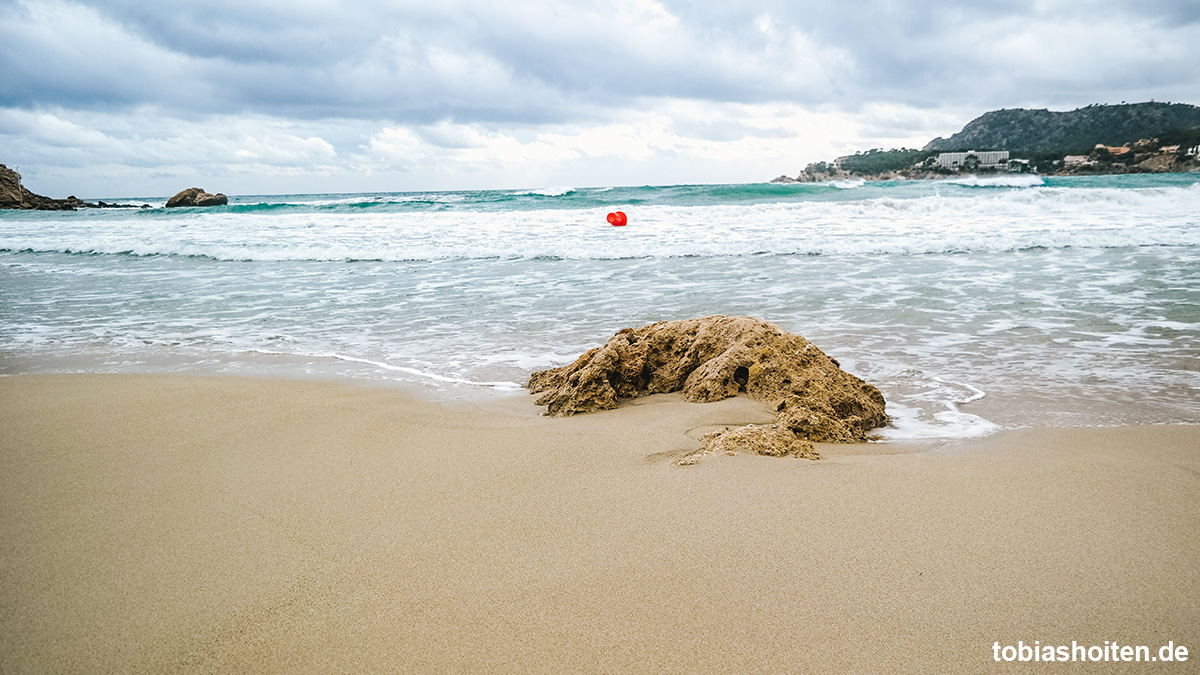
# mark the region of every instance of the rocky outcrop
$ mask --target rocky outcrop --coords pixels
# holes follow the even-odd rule
[[[111,204],[100,201],[90,204],[72,195],[65,199],[54,199],[33,193],[21,185],[21,178],[18,172],[0,163],[0,208],[27,210],[75,210],[79,208],[136,208],[132,205],[120,204]],[[149,208],[148,204],[140,208]]]
[[[211,194],[206,192],[201,188],[193,187],[184,190],[178,193],[168,200],[166,204],[166,208],[183,207],[202,207],[224,205],[228,203],[227,196],[221,193]]]
[[[20,185],[20,176],[13,170],[4,165],[0,165],[0,205],[4,205],[8,208],[15,208],[9,205],[22,203],[24,193],[29,192]]]
[[[1136,164],[1137,168],[1141,169],[1147,172],[1154,173],[1181,172],[1190,170],[1195,163],[1189,161],[1188,157],[1176,154],[1158,154],[1145,159]]]
[[[1091,151],[1081,163],[1064,164],[1053,171],[1054,175],[1106,175],[1140,173],[1182,173],[1200,170],[1200,161],[1195,157],[1179,151],[1178,146],[1165,148],[1157,139],[1145,139],[1136,143],[1118,147],[1098,146]]]
[[[706,437],[702,450],[719,451],[739,447],[756,453],[803,456],[812,450],[809,441],[839,443],[867,441],[867,432],[888,422],[883,396],[877,388],[842,370],[837,362],[801,336],[787,333],[772,323],[749,317],[712,316],[704,318],[665,322],[619,331],[602,346],[588,351],[568,366],[533,373],[527,386],[533,393],[542,393],[536,404],[547,406],[547,415],[562,416],[615,408],[623,400],[652,394],[680,392],[686,401],[711,402],[739,395],[773,404],[780,419],[772,428],[753,427],[729,430]]]
[[[30,210],[72,210],[87,205],[73,196],[63,200],[53,199],[33,193],[21,185],[21,176],[15,171],[0,163],[0,208]]]

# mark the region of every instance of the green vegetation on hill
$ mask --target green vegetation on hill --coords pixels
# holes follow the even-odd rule
[[[989,112],[975,119],[949,138],[936,138],[920,150],[904,148],[888,150],[874,149],[838,158],[832,162],[811,162],[796,178],[781,176],[772,182],[804,182],[836,180],[849,177],[876,179],[905,178],[933,178],[963,171],[1032,171],[1055,175],[1186,172],[1200,170],[1197,150],[1200,146],[1200,106],[1151,102],[1114,105],[1093,105],[1067,112],[1053,112],[1043,109],[1006,109]],[[942,152],[969,152],[1007,150],[1011,156],[994,167],[971,166],[969,156],[962,166],[941,166],[936,158]]]
[[[1063,155],[1087,153],[1098,144],[1117,146],[1143,139],[1162,137],[1173,131],[1200,128],[1200,107],[1186,104],[1149,102],[1145,103],[1110,105],[1093,105],[1066,112],[1053,112],[1043,109],[1005,109],[989,112],[968,123],[961,131],[948,138],[936,138],[925,146],[925,151],[1006,150],[1033,156],[1040,153]]]
[[[1188,129],[1174,129],[1161,134],[1158,137],[1160,144],[1164,146],[1178,145],[1184,149],[1200,147],[1200,126]]]
[[[840,158],[840,166],[842,170],[856,175],[870,175],[907,169],[935,154],[931,151],[902,148],[891,150],[872,149],[866,152]]]

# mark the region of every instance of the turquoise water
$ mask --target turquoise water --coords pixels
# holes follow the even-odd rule
[[[0,372],[180,372],[312,375],[418,386],[436,396],[484,395],[515,390],[533,370],[566,363],[623,327],[710,314],[748,314],[804,335],[883,391],[898,422],[892,436],[963,436],[1006,426],[1200,422],[1200,175],[1046,178],[1030,177],[870,183],[632,187],[348,195],[233,196],[230,206],[207,209],[94,210],[71,213],[0,212]],[[629,214],[629,227],[611,228],[604,215],[617,208]],[[118,200],[162,206],[163,198]]]

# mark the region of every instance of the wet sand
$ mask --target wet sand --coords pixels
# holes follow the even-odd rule
[[[487,402],[436,404],[393,390],[304,381],[175,376],[73,375],[0,377],[0,672],[12,672],[986,672],[1019,667],[993,661],[993,643],[1187,645],[1190,663],[1130,665],[1140,672],[1188,672],[1200,655],[1200,426],[1020,430],[955,442],[821,446],[825,461],[716,455],[686,468],[671,463],[712,426],[773,419],[763,406],[743,399],[699,406],[660,396],[614,411],[565,419],[541,418],[529,397]],[[1041,664],[1045,670],[1104,672],[1118,664]]]

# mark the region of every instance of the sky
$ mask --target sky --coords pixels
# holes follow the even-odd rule
[[[417,2],[386,0],[0,0],[0,162],[21,171],[27,188],[52,197],[165,197],[192,185],[232,195],[759,182],[800,172],[806,164],[876,147],[920,147],[936,136],[949,136],[979,114],[999,108],[1073,109],[1094,103],[1157,101],[1200,103],[1200,2],[1193,0],[1017,0],[969,1],[637,0],[444,0]]]

